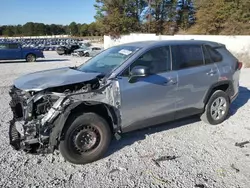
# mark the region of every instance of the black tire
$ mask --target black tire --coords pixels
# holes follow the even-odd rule
[[[35,62],[36,60],[36,56],[33,54],[28,54],[26,57],[26,61],[29,62]]]
[[[84,52],[81,51],[78,53],[80,57],[83,57],[84,56]]]
[[[218,90],[214,92],[208,101],[205,107],[205,111],[204,112],[201,116],[201,120],[208,124],[213,125],[217,125],[223,122],[227,117],[229,113],[230,103],[229,97],[224,91]],[[223,104],[221,107],[220,104]],[[219,104],[218,106],[217,108],[217,104]]]
[[[75,164],[84,164],[92,162],[102,158],[108,149],[111,139],[111,133],[110,128],[108,124],[105,119],[94,113],[84,113],[79,115],[72,118],[66,126],[68,127],[64,133],[63,139],[59,145],[59,149],[63,157],[68,161]],[[91,145],[91,149],[89,144],[90,143],[85,143],[86,145],[82,144],[88,139],[91,134],[94,141]],[[84,135],[88,133],[90,135]]]
[[[88,52],[86,53],[85,54],[85,55],[83,56],[88,57],[90,56]]]

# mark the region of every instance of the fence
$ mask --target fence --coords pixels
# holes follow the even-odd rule
[[[132,42],[138,41],[151,40],[188,40],[192,39],[197,40],[206,40],[213,41],[225,44],[227,47],[229,51],[230,51],[237,57],[246,64],[250,65],[250,36],[233,36],[211,35],[167,35],[145,34],[138,34],[134,33],[129,35],[124,35],[117,39],[112,39],[112,38],[108,36],[104,36],[104,48],[107,48],[115,45]]]

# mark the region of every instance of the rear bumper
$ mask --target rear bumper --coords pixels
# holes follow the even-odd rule
[[[230,97],[231,104],[234,100],[235,101],[239,94],[239,92],[236,93],[236,94]]]

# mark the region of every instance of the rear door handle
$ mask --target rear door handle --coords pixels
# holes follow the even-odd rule
[[[217,73],[217,72],[218,71],[214,70],[211,69],[210,71],[206,73],[207,75],[211,76]]]

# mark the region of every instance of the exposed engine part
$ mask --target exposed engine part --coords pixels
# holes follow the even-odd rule
[[[11,88],[10,95],[12,99],[10,103],[13,113],[13,118],[10,126],[10,144],[16,149],[22,149],[28,152],[36,153],[39,152],[52,152],[57,145],[57,139],[60,138],[62,129],[69,114],[71,109],[73,109],[82,103],[90,105],[96,105],[102,103],[119,108],[120,103],[119,96],[118,82],[108,82],[102,85],[100,83],[101,76],[87,82],[58,87],[35,92],[36,91],[26,92],[22,91],[14,87]],[[110,107],[106,106],[110,117],[115,114],[120,117],[120,113],[116,110],[112,112],[108,111]],[[120,123],[120,119],[114,120],[118,124]],[[64,115],[66,109],[68,110]],[[116,127],[114,127],[115,131]]]

